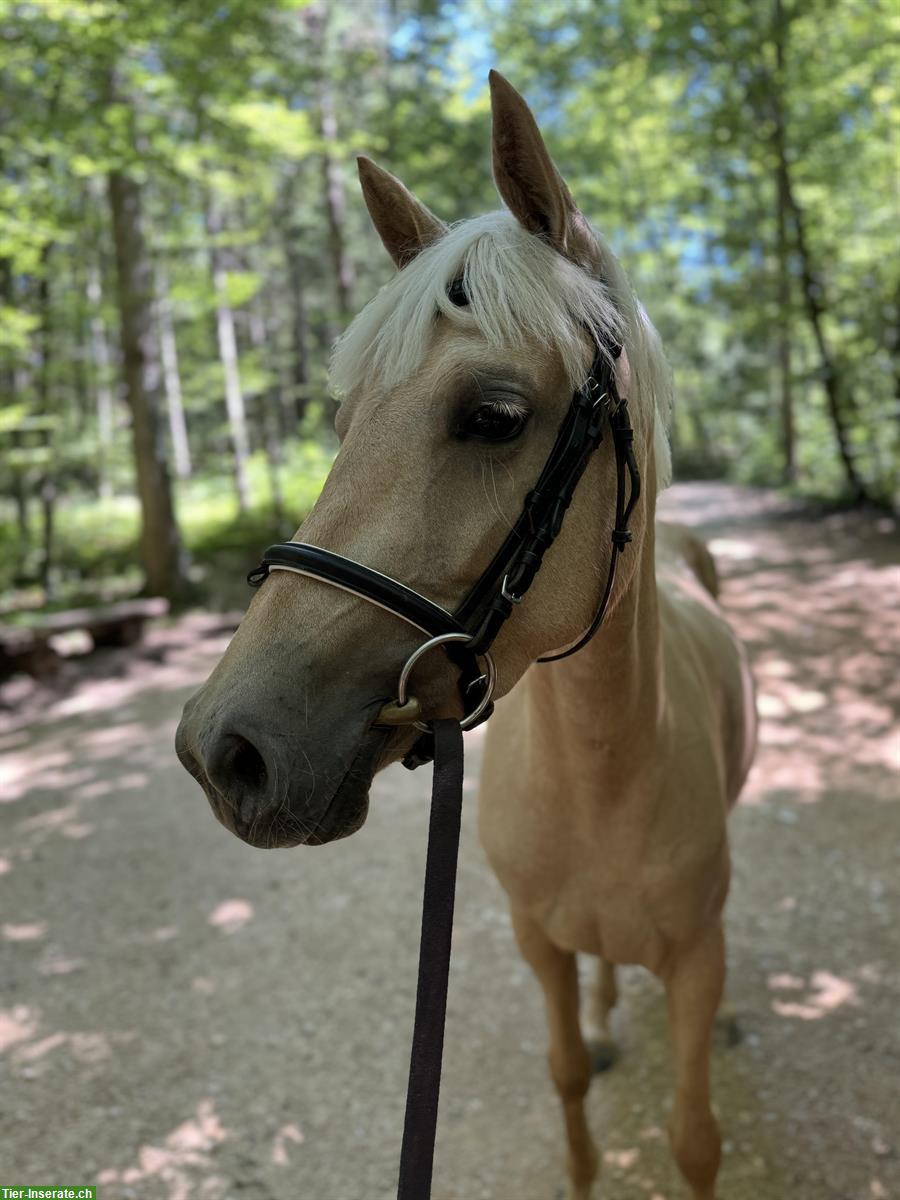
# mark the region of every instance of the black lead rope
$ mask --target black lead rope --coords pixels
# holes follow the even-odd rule
[[[458,720],[441,719],[431,722],[435,743],[435,759],[424,889],[416,1003],[397,1197],[401,1200],[426,1200],[430,1197],[442,1061],[462,799],[463,767],[463,738]]]

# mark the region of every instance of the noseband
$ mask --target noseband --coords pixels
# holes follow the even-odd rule
[[[543,557],[558,535],[576,487],[591,456],[603,440],[604,425],[608,422],[615,447],[617,490],[611,556],[606,582],[591,625],[572,646],[537,660],[545,663],[574,655],[588,643],[600,627],[612,596],[618,557],[632,537],[627,525],[640,494],[640,478],[633,451],[633,433],[626,399],[618,395],[614,366],[622,351],[619,345],[597,346],[588,378],[575,392],[537,482],[526,497],[519,518],[476,583],[454,611],[448,611],[401,582],[342,555],[301,542],[276,543],[266,550],[259,566],[248,574],[248,583],[257,588],[273,570],[287,571],[311,577],[353,594],[389,612],[429,636],[413,653],[402,668],[395,711],[408,705],[407,681],[415,663],[430,649],[441,645],[460,672],[457,683],[465,715],[460,723],[463,730],[472,728],[492,715],[496,670],[489,650],[506,620],[523,600],[542,563]],[[421,734],[402,761],[412,770],[435,757],[431,726],[415,721]]]

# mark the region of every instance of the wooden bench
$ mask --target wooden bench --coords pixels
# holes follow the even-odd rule
[[[83,608],[48,614],[27,625],[0,624],[0,678],[21,670],[36,676],[48,674],[58,669],[62,658],[50,643],[60,635],[82,630],[90,636],[94,648],[133,645],[140,641],[146,620],[163,616],[168,612],[168,600],[158,597],[118,602],[95,608]]]

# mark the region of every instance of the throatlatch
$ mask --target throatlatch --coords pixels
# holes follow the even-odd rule
[[[421,732],[403,762],[411,770],[435,758],[424,894],[416,1006],[397,1200],[426,1200],[430,1197],[443,1047],[462,797],[463,761],[462,732],[489,718],[497,673],[489,651],[500,629],[527,594],[547,550],[559,534],[576,487],[593,453],[602,442],[604,425],[608,420],[614,444],[616,463],[616,504],[610,563],[604,588],[591,625],[573,645],[537,661],[553,662],[579,652],[598,631],[611,600],[618,558],[630,541],[629,521],[641,492],[626,399],[618,395],[614,368],[622,347],[597,345],[589,377],[574,394],[538,481],[525,498],[522,513],[483,574],[452,614],[405,584],[344,556],[304,543],[279,543],[267,548],[261,562],[246,578],[257,588],[274,569],[313,577],[367,600],[429,635],[407,660],[399,676],[397,704],[404,707],[408,699],[408,681],[415,663],[429,650],[441,646],[459,670],[457,684],[465,715],[462,721],[443,719],[414,723]],[[455,303],[466,303],[465,292],[451,296]]]

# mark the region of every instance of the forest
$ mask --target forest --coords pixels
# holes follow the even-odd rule
[[[673,437],[676,477],[720,477],[784,490],[831,504],[897,505],[900,446],[900,112],[896,103],[900,12],[889,0],[339,0],[305,3],[294,0],[0,0],[0,611],[3,615],[144,591],[180,603],[208,592],[222,559],[250,566],[261,546],[291,534],[313,502],[336,448],[326,372],[333,339],[393,271],[370,226],[355,177],[355,154],[367,152],[448,221],[497,206],[490,170],[487,70],[494,65],[527,97],[579,205],[620,256],[666,345],[677,385]]]

